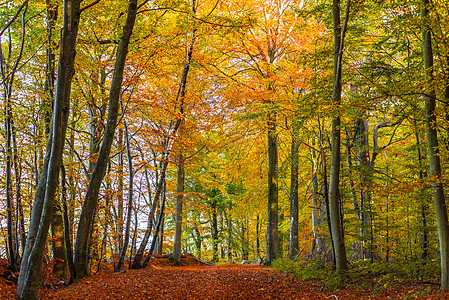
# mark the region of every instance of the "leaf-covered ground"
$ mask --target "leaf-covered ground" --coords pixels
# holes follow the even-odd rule
[[[258,266],[240,265],[208,266],[195,264],[179,267],[170,266],[163,264],[153,264],[148,268],[140,270],[128,270],[117,273],[107,272],[86,278],[68,287],[48,283],[41,294],[41,299],[154,299],[301,299],[449,299],[449,293],[440,293],[437,286],[421,285],[402,285],[387,289],[380,288],[365,290],[342,288],[331,291],[326,289],[314,282],[302,282],[292,276]],[[0,299],[14,299],[15,286],[5,278],[0,277]]]

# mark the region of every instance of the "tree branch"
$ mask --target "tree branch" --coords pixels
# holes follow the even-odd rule
[[[28,4],[29,0],[25,0],[11,20],[10,20],[0,32],[0,37],[3,34],[16,19],[17,17],[20,13],[23,8]]]

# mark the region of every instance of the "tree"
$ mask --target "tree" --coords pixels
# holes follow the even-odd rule
[[[13,163],[15,168],[15,174],[17,185],[17,189],[16,199],[18,210],[22,210],[20,202],[20,174],[18,169],[17,154],[17,148],[15,140],[15,130],[14,126],[12,102],[14,80],[23,55],[26,34],[25,19],[28,7],[28,3],[26,0],[16,13],[16,17],[23,8],[22,17],[22,22],[21,39],[18,53],[15,61],[10,61],[12,56],[12,39],[10,29],[8,36],[8,50],[5,56],[3,50],[0,44],[0,64],[3,89],[4,113],[5,118],[6,152],[6,191],[7,213],[7,234],[8,236],[7,251],[9,263],[9,269],[13,272],[17,272],[17,264],[19,259],[18,246],[18,241],[13,233],[15,227],[20,221],[23,229],[23,218],[19,219],[14,217],[15,207],[13,197],[13,188],[12,175]],[[22,238],[22,248],[24,248],[24,241]]]
[[[436,124],[436,116],[435,112],[436,102],[436,96],[433,84],[433,69],[432,32],[429,21],[429,13],[431,6],[430,1],[423,0],[421,4],[422,6],[421,14],[423,19],[422,32],[422,41],[424,69],[428,89],[424,96],[425,106],[425,119],[429,161],[429,165],[433,197],[438,229],[440,253],[441,275],[441,281],[440,290],[449,290],[449,226],[443,186],[441,179],[442,172],[440,160],[440,155]]]
[[[337,272],[342,273],[348,269],[346,254],[346,250],[344,242],[343,231],[341,220],[339,184],[340,174],[340,129],[341,123],[338,110],[341,102],[341,79],[342,67],[343,43],[349,15],[350,4],[350,0],[348,0],[346,9],[345,22],[343,28],[341,28],[340,21],[340,0],[333,0],[333,23],[334,45],[334,72],[332,96],[332,102],[335,106],[337,115],[332,117],[332,148],[329,193],[329,211],[335,257]]]
[[[181,252],[182,230],[182,213],[184,186],[184,180],[185,176],[183,151],[181,146],[178,156],[177,187],[175,226],[175,235],[172,259],[178,264],[180,264]],[[184,107],[188,72],[190,68],[195,42],[197,38],[195,29],[193,29],[190,42],[186,37],[186,49],[184,67],[181,80],[180,88],[178,91],[177,99],[180,103],[180,113],[184,114]],[[185,121],[181,120],[178,131],[179,133],[183,133],[183,124],[185,127]],[[192,11],[195,16],[196,13],[196,1],[192,0]],[[185,117],[182,114],[181,118]]]
[[[116,59],[112,81],[109,94],[108,113],[107,122],[103,139],[98,158],[91,176],[88,187],[80,218],[75,246],[74,261],[76,272],[76,276],[75,281],[87,275],[87,268],[88,256],[87,258],[89,233],[91,226],[92,219],[97,205],[99,191],[106,169],[117,123],[120,100],[121,89],[125,65],[129,44],[136,18],[138,6],[137,5],[137,0],[129,0],[127,16],[117,50]]]
[[[59,172],[62,161],[62,156],[69,112],[69,103],[72,78],[74,74],[74,67],[76,40],[78,32],[78,27],[81,10],[80,6],[81,0],[65,0],[63,5],[64,7],[64,17],[62,34],[60,48],[60,57],[58,65],[58,71],[52,117],[51,130],[48,138],[47,147],[43,168],[39,179],[39,183],[36,191],[32,214],[27,239],[27,245],[26,250],[23,256],[19,275],[17,293],[20,299],[36,299],[41,282],[42,263],[47,235],[52,215],[52,209],[56,191],[59,181]]]
[[[120,271],[122,268],[126,253],[129,242],[131,221],[133,204],[133,187],[134,173],[132,160],[132,156],[130,146],[130,139],[128,131],[128,127],[125,122],[125,136],[127,152],[128,159],[129,173],[129,179],[128,196],[126,224],[125,234],[123,244],[117,264],[114,270],[116,272]]]

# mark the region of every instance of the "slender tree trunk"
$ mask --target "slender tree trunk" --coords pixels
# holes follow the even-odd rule
[[[276,112],[272,111],[268,116],[267,126],[268,124],[268,207],[267,222],[266,245],[267,256],[264,263],[267,266],[271,265],[272,261],[278,257],[279,251],[278,221],[278,163],[276,123]]]
[[[41,280],[42,263],[47,235],[50,224],[54,199],[59,180],[59,171],[62,160],[62,155],[69,112],[69,104],[72,78],[74,74],[74,61],[76,52],[75,49],[79,20],[81,12],[80,5],[81,0],[64,0],[64,17],[61,41],[56,89],[52,118],[52,127],[48,141],[46,157],[35,196],[35,202],[33,206],[33,210],[27,240],[27,246],[22,263],[19,275],[17,294],[22,299],[33,299],[37,298]]]
[[[44,101],[43,116],[46,136],[48,136],[50,128],[52,101],[54,97],[55,69],[55,55],[53,51],[54,46],[52,41],[55,24],[57,20],[58,9],[57,4],[50,0],[46,0],[47,12],[47,44],[46,79],[44,89],[45,94],[43,101]],[[53,272],[57,278],[65,279],[66,262],[64,249],[63,223],[61,206],[58,200],[54,202],[53,213],[51,223],[52,244],[54,265],[53,266]]]
[[[311,150],[312,164],[312,200],[312,222],[313,238],[311,256],[316,254],[321,255],[325,252],[325,241],[322,235],[321,230],[321,225],[325,209],[323,209],[322,204],[324,202],[319,200],[318,193],[318,178],[317,174],[318,170],[317,161],[315,150]],[[311,143],[314,145],[314,142]]]
[[[123,154],[122,150],[123,144],[123,129],[120,127],[118,131],[118,144],[119,152],[117,157],[118,161],[117,172],[118,173],[117,178],[117,209],[116,224],[116,228],[117,236],[116,234],[117,243],[115,252],[118,254],[123,247],[123,213],[124,209],[123,202],[123,165],[124,167],[123,158]]]
[[[173,251],[172,258],[176,264],[181,265],[181,252],[182,230],[182,210],[184,194],[184,180],[185,178],[184,159],[181,151],[178,155],[178,159],[177,182],[177,190],[176,207],[175,230],[174,246]]]
[[[201,259],[202,255],[201,249],[202,247],[202,239],[201,234],[198,228],[198,226],[199,225],[195,224],[193,229],[194,233],[193,235],[195,243],[196,249],[196,257],[199,259]]]
[[[151,210],[149,218],[153,218],[155,211],[165,184],[166,174],[169,162],[169,158],[171,154],[173,139],[182,122],[182,118],[177,118],[179,119],[173,124],[172,120],[170,123],[169,133],[168,133],[165,141],[165,145],[162,162],[161,177],[158,182],[154,197],[152,210]],[[192,57],[194,44],[196,40],[195,34],[193,32],[193,37],[189,48],[186,53],[186,58],[176,99],[176,103],[179,103],[179,110],[182,115],[184,112],[184,99],[186,90],[188,73],[190,68],[190,64]],[[144,251],[149,239],[151,232],[151,227],[148,228],[140,245],[132,264],[132,269],[138,269],[142,267],[141,261],[143,257]],[[195,0],[192,6],[195,7]]]
[[[227,258],[228,262],[232,262],[232,220],[230,215],[227,210],[229,210],[232,208],[228,207],[224,209],[224,216],[226,221],[227,233],[227,247],[226,245],[227,251]],[[230,203],[229,207],[231,205]]]
[[[178,155],[178,163],[177,186],[176,218],[175,223],[175,234],[173,254],[172,257],[176,264],[180,264],[181,252],[182,230],[182,214],[184,186],[184,179],[185,175],[183,154],[181,149]],[[188,44],[188,32],[186,35],[186,48],[184,66],[180,85],[177,96],[176,103],[180,102],[179,108],[182,115],[184,112],[184,100],[186,91],[187,79],[193,52],[194,45],[196,40],[195,29],[192,33],[192,38],[190,42],[190,47]],[[196,1],[193,0],[192,5],[192,10],[195,15],[196,12]],[[179,129],[181,131],[185,122],[182,118],[180,122]],[[188,22],[189,15],[187,15],[187,20]],[[180,117],[184,118],[184,116]]]
[[[334,244],[337,273],[343,273],[348,267],[342,227],[340,220],[339,178],[340,174],[340,168],[341,156],[340,148],[341,124],[338,110],[341,102],[341,61],[343,46],[345,24],[342,37],[342,30],[340,26],[340,0],[333,0],[333,20],[334,42],[334,83],[333,88],[332,101],[336,109],[336,115],[332,119],[332,135],[331,164],[329,190],[329,210],[333,244]],[[350,0],[348,0],[347,6],[346,23],[349,10]]]
[[[429,242],[427,220],[427,216],[428,206],[427,202],[428,198],[428,193],[427,188],[424,187],[419,190],[419,198],[421,201],[420,205],[421,229],[421,235],[420,239],[421,247],[421,252],[420,259],[424,261],[428,258]],[[421,182],[424,182],[424,178],[428,177],[426,172],[423,167],[423,157],[421,149],[420,135],[418,130],[417,121],[414,117],[413,123],[415,134],[416,145],[417,151],[417,156],[419,168],[418,176]]]
[[[154,252],[158,239],[159,235],[161,231],[165,208],[166,198],[166,184],[164,180],[163,187],[163,191],[161,205],[155,228],[155,231],[153,235],[152,240],[150,247],[148,256],[147,256],[142,265],[143,268],[145,268],[150,260],[151,256]]]
[[[258,214],[256,217],[256,258],[259,260],[261,260],[260,253],[260,228],[260,218]],[[230,249],[228,249],[228,257],[230,253]]]
[[[16,138],[16,132],[13,123],[12,125],[12,133],[14,153],[14,166],[16,177],[16,186],[17,216],[17,220],[19,228],[19,232],[21,241],[21,247],[22,255],[25,251],[26,240],[25,223],[24,218],[23,207],[21,197],[22,199],[21,188],[21,174],[22,172],[18,154],[18,148]]]
[[[446,204],[441,176],[442,171],[441,167],[438,141],[436,125],[436,116],[435,112],[436,102],[436,98],[433,80],[433,64],[432,41],[432,33],[429,22],[429,10],[431,5],[429,0],[422,0],[422,9],[421,13],[423,18],[424,23],[422,31],[424,70],[426,73],[426,82],[428,85],[428,90],[424,96],[425,106],[425,119],[428,150],[430,173],[430,177],[433,178],[431,183],[438,229],[441,267],[441,290],[449,290],[449,228]]]
[[[14,217],[14,212],[15,210],[13,201],[12,178],[12,167],[11,169],[13,155],[12,150],[12,134],[11,123],[12,115],[10,98],[8,97],[6,100],[5,122],[6,142],[6,185],[7,219],[8,253],[9,263],[8,267],[12,272],[16,272],[17,268],[17,254],[15,250],[16,240],[16,236],[13,231],[16,221]]]
[[[123,244],[118,262],[116,267],[114,271],[117,272],[121,270],[123,265],[124,260],[128,246],[130,234],[131,219],[132,215],[133,201],[133,183],[134,175],[130,145],[128,129],[126,123],[124,124],[125,130],[125,137],[127,152],[129,172],[129,181],[128,198],[127,217],[125,233]]]
[[[299,230],[298,225],[299,212],[298,195],[298,173],[299,167],[298,163],[299,159],[299,143],[297,139],[297,132],[298,128],[295,128],[292,134],[291,155],[291,172],[290,213],[290,231],[289,254],[289,258],[294,259],[299,254],[298,233]]]
[[[8,268],[13,272],[17,272],[18,256],[18,242],[16,230],[18,219],[15,215],[16,208],[14,204],[12,174],[12,164],[17,155],[14,151],[13,141],[14,131],[13,124],[12,99],[12,92],[15,74],[18,69],[18,65],[21,60],[23,52],[25,40],[25,18],[28,6],[28,1],[21,6],[19,13],[23,8],[22,17],[22,37],[18,56],[14,62],[7,62],[0,46],[0,64],[2,83],[4,90],[4,112],[6,147],[6,164],[5,169],[7,216],[7,254],[9,262]],[[11,32],[8,28],[8,47],[7,60],[11,60],[12,52],[12,39]],[[18,187],[20,192],[20,174],[16,173],[16,180],[19,180]]]
[[[61,199],[63,210],[64,232],[64,238],[65,250],[69,272],[70,274],[69,285],[71,280],[75,277],[75,269],[73,261],[72,239],[71,237],[69,217],[66,196],[67,192],[66,183],[66,174],[64,165],[61,165],[61,187],[62,185]]]
[[[368,139],[368,131],[366,122],[360,117],[356,122],[356,131],[357,159],[357,163],[359,171],[359,178],[360,186],[359,197],[360,201],[358,218],[359,217],[361,228],[360,226],[361,259],[370,258],[369,252],[367,252],[366,248],[368,237],[367,232],[368,226],[367,221],[368,217],[367,210],[368,212],[367,205],[368,200],[367,197],[367,174],[369,166]]]
[[[156,240],[156,248],[154,252],[159,255],[162,255],[163,253],[163,245],[164,235],[165,217],[165,210],[164,212],[160,212],[162,213],[161,217],[161,221],[160,228],[158,236]],[[163,196],[166,197],[166,195]]]
[[[211,206],[212,210],[211,217],[211,223],[210,230],[211,228],[212,248],[212,261],[217,262],[218,260],[218,224],[217,215],[218,217],[217,206],[218,204],[216,199],[215,198],[212,202]]]
[[[325,211],[326,220],[331,242],[332,250],[332,259],[335,264],[335,252],[334,241],[332,237],[332,228],[330,219],[329,198],[329,191],[327,171],[327,160],[326,155],[324,151],[323,144],[323,138],[322,127],[319,119],[318,118],[319,136],[319,141],[321,161],[322,173],[322,179],[323,183],[322,188],[322,192]]]
[[[151,234],[153,223],[155,212],[158,205],[158,197],[156,200],[156,197],[153,201],[152,206],[148,215],[147,223],[147,227],[143,238],[138,250],[137,251],[132,264],[131,267],[133,269],[139,269],[143,266],[141,266],[141,261],[143,257],[144,251],[149,240]],[[147,187],[149,190],[150,183],[147,169],[145,169],[145,174],[147,183]],[[149,197],[151,200],[151,192],[149,192]]]
[[[124,70],[129,43],[136,17],[137,11],[137,0],[129,0],[127,17],[119,43],[117,50],[116,59],[109,97],[108,114],[104,137],[95,167],[91,177],[80,217],[75,247],[74,260],[76,271],[76,281],[87,274],[88,260],[87,254],[89,233],[93,216],[97,205],[99,191],[106,169],[117,123],[120,96]]]

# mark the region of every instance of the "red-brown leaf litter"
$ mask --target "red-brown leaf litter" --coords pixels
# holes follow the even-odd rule
[[[359,291],[352,288],[342,288],[334,290],[327,290],[317,282],[301,281],[289,275],[260,266],[235,264],[231,265],[212,266],[202,262],[193,257],[188,256],[182,259],[184,266],[175,267],[166,257],[154,257],[147,268],[138,270],[126,270],[116,273],[109,271],[85,278],[74,284],[65,287],[49,277],[44,277],[44,287],[41,293],[41,299],[97,299],[196,299],[333,299],[449,299],[449,293],[441,293],[436,285],[405,285],[397,286],[387,289]],[[15,275],[6,270],[7,262],[3,259],[0,263],[0,299],[15,299]]]

